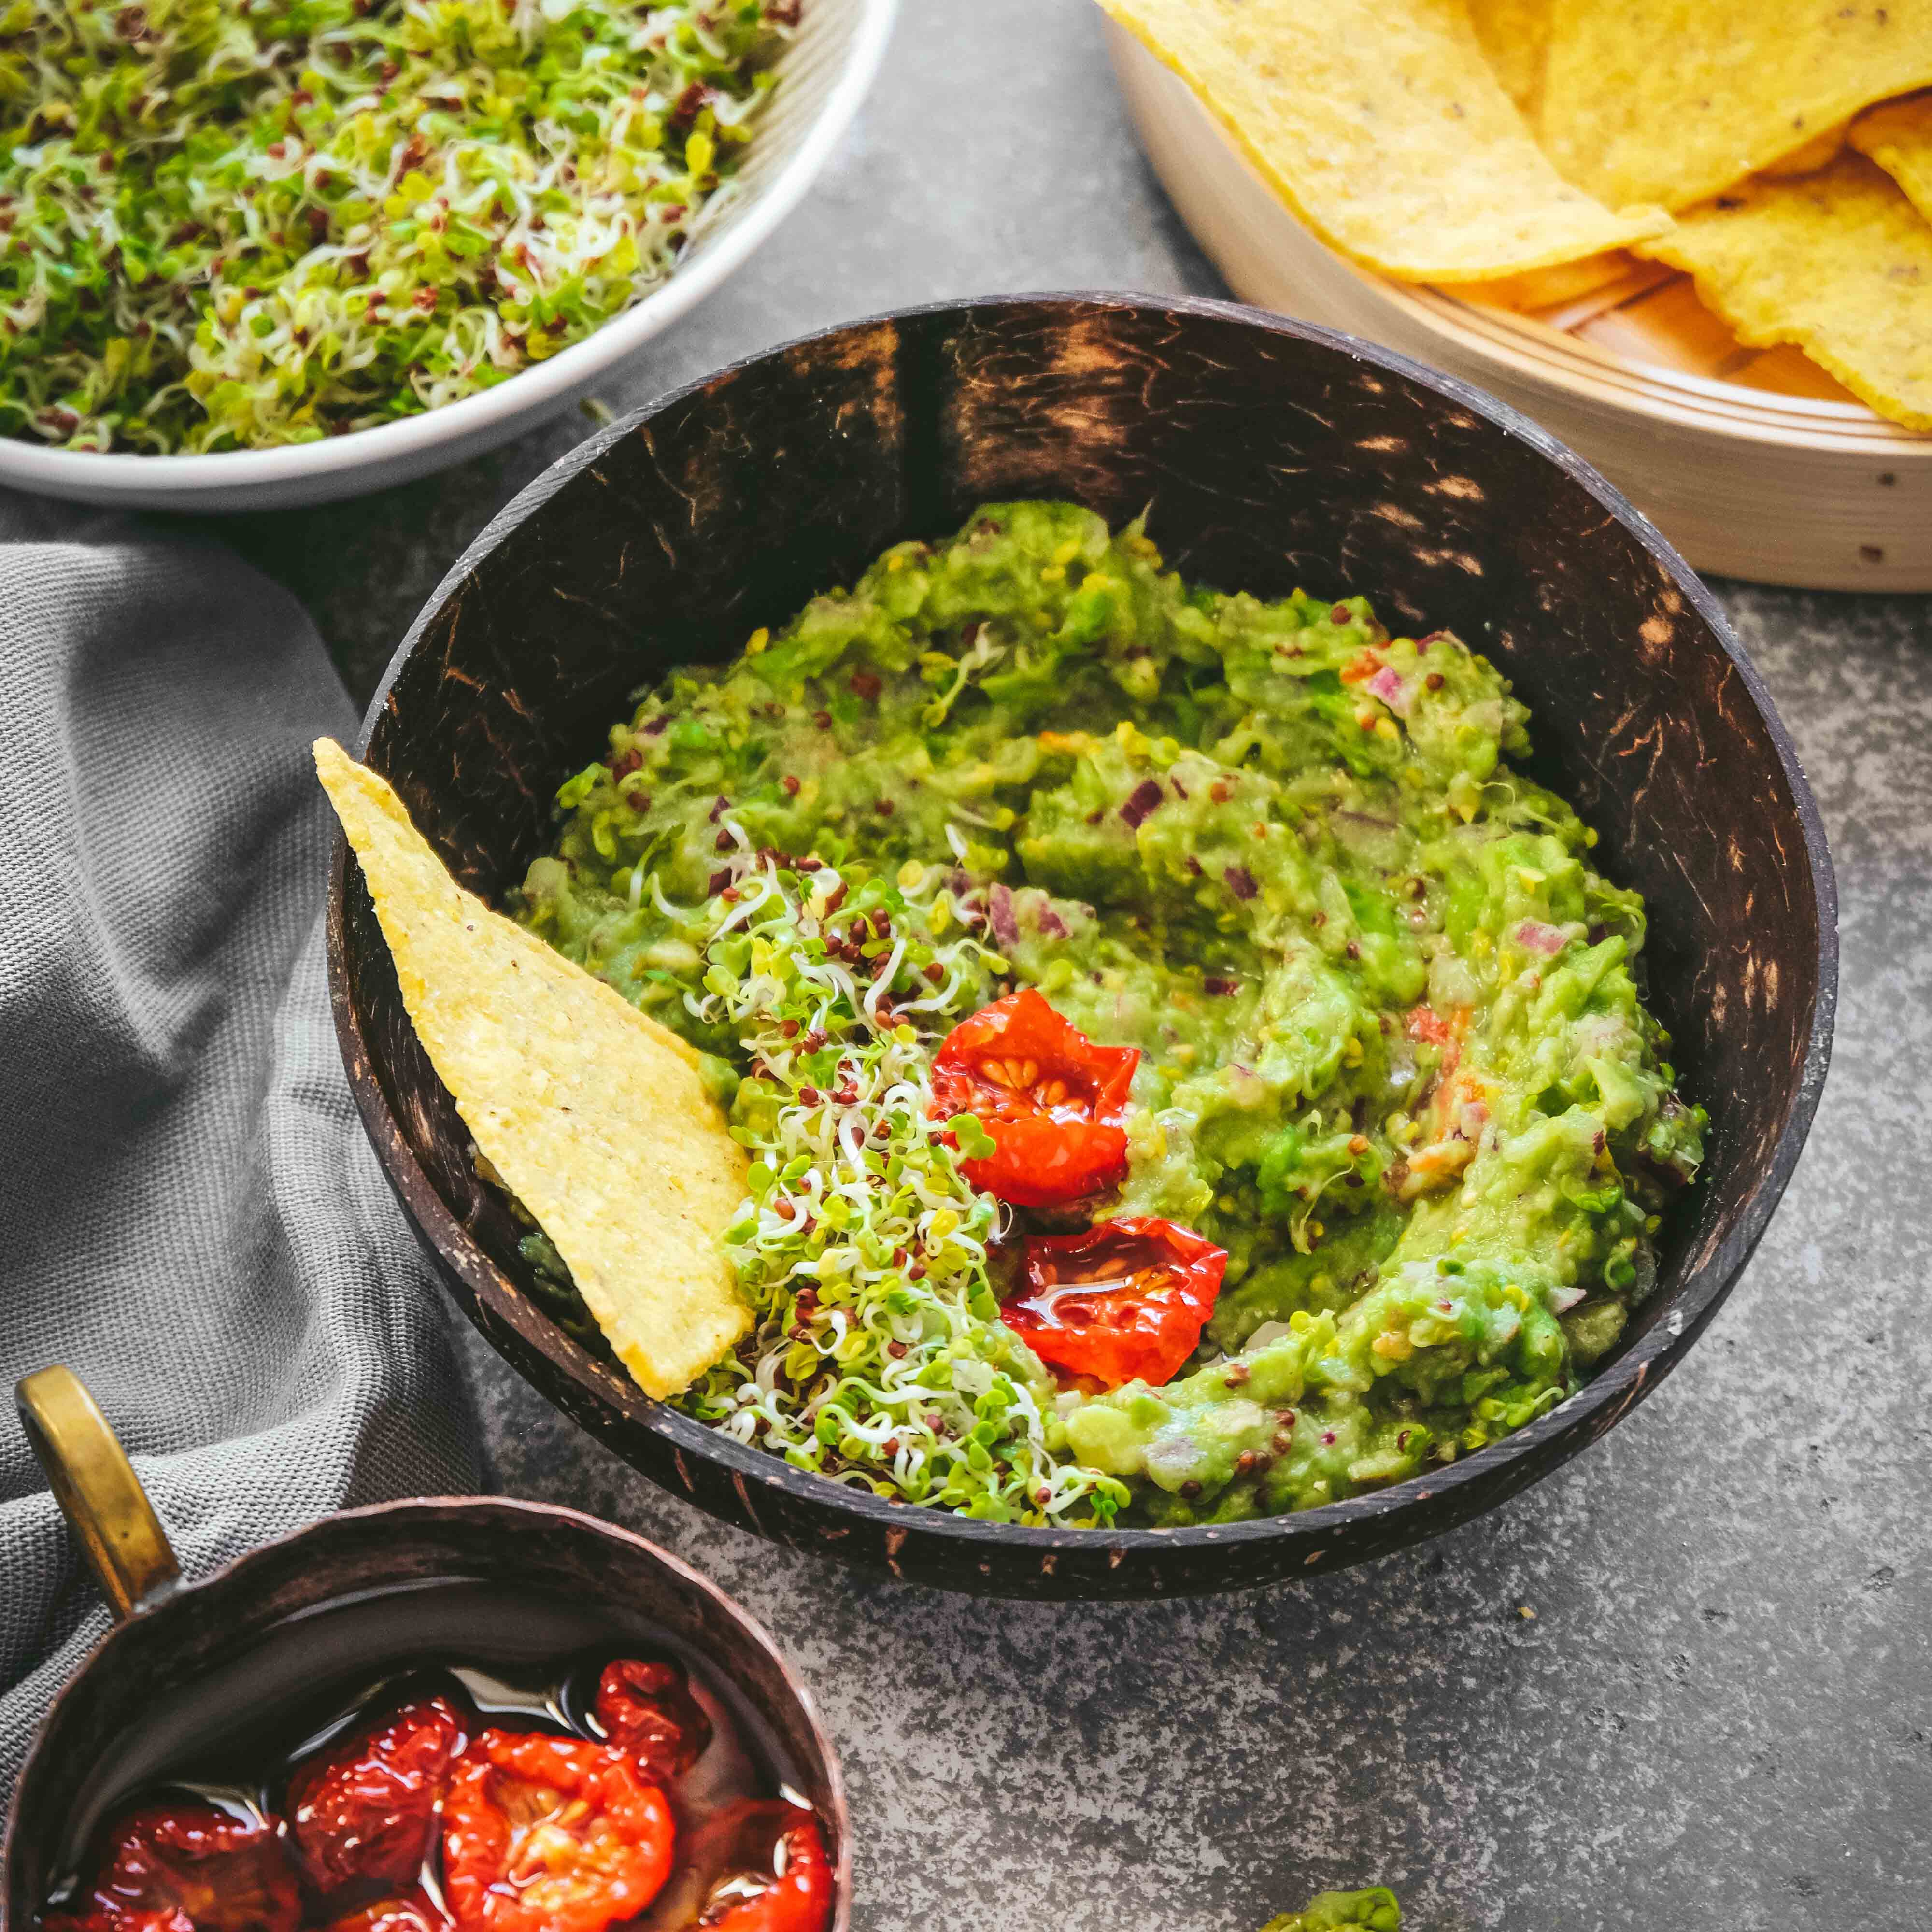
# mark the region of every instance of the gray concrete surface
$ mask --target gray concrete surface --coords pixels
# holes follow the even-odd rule
[[[704,1566],[769,1621],[805,1668],[843,1748],[860,1838],[860,1932],[1246,1931],[1318,1886],[1381,1880],[1396,1886],[1420,1931],[1869,1932],[1932,1924],[1932,1451],[1928,1084],[1932,1071],[1932,700],[1926,695],[1932,601],[1798,596],[1732,585],[1719,589],[1782,707],[1823,802],[1844,893],[1844,1001],[1834,1068],[1805,1160],[1760,1257],[1688,1364],[1609,1441],[1494,1516],[1406,1556],[1306,1586],[1194,1604],[1096,1610],[980,1604],[867,1582],[723,1529],[652,1490],[555,1413],[471,1337],[468,1355],[502,1487],[583,1506],[640,1528]],[[775,339],[896,302],[991,290],[1090,286],[1220,292],[1141,160],[1100,58],[1096,18],[1079,0],[910,0],[882,86],[815,196],[744,274],[604,392],[618,410]],[[356,505],[236,525],[244,548],[307,596],[359,697],[448,561],[500,504],[583,431],[573,421],[442,478]]]

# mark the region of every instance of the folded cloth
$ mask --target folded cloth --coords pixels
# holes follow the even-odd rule
[[[7,1384],[43,1364],[64,1361],[86,1381],[128,1448],[190,1576],[340,1506],[475,1486],[474,1430],[438,1294],[368,1145],[345,1083],[328,1008],[320,924],[331,821],[308,750],[318,733],[348,735],[353,714],[316,632],[294,602],[203,532],[37,503],[0,492],[0,1368]],[[46,1703],[110,1622],[19,1428],[0,1408],[0,1801],[10,1792]]]

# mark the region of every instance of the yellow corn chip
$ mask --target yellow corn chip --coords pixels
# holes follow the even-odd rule
[[[1932,82],[1932,0],[1553,0],[1538,132],[1546,152],[1565,176],[1612,206],[1642,200],[1680,209],[1718,193],[1826,133],[1869,104]]]
[[[1613,213],[1561,178],[1541,153],[1486,60],[1461,0],[1101,0],[1106,9],[1186,81],[1299,217],[1331,245],[1377,271],[1407,280],[1447,284],[1493,278],[1595,254],[1661,231],[1666,219],[1655,209]]]
[[[416,828],[388,782],[324,738],[314,746],[317,770],[362,868],[418,1036],[484,1159],[544,1228],[621,1361],[647,1394],[663,1399],[686,1388],[744,1335],[752,1323],[718,1238],[745,1198],[746,1160],[700,1076],[696,1050],[544,943],[460,887]]]
[[[1751,347],[1795,344],[1877,411],[1913,428],[1932,428],[1932,230],[1886,173],[1860,155],[1849,152],[1823,172],[1798,179],[1755,181],[1683,215],[1672,232],[1639,250],[1693,274],[1699,295]]]
[[[1852,126],[1849,136],[1851,143],[1891,175],[1926,220],[1932,221],[1932,94],[1886,104],[1860,117]]]
[[[1540,109],[1552,0],[1469,0],[1468,12],[1482,50],[1498,80],[1530,126],[1534,128]]]
[[[1776,178],[1801,176],[1819,172],[1835,159],[1845,146],[1849,123],[1839,123],[1766,165],[1759,172]]]
[[[1565,304],[1640,272],[1654,275],[1658,270],[1641,270],[1625,250],[1612,250],[1603,254],[1498,280],[1458,286],[1457,294],[1463,298],[1523,313]]]
[[[1796,348],[1787,344],[1760,352],[1745,364],[1726,373],[1725,381],[1780,394],[1854,404],[1858,400],[1840,383]]]

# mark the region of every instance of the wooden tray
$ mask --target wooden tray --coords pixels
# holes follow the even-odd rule
[[[1881,418],[1794,350],[1750,350],[1697,302],[1686,277],[1632,260],[1624,273],[1570,300],[1528,314],[1378,277],[1345,260],[1304,227],[1185,85],[1125,31],[1108,22],[1108,44],[1122,92],[1152,165],[1186,224],[1243,300],[1365,336],[1461,376],[1508,400],[1596,464],[1702,571],[1821,590],[1932,590],[1932,437]]]

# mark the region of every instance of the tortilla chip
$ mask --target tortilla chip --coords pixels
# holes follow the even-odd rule
[[[1525,313],[1560,306],[1627,279],[1639,268],[1626,250],[1612,250],[1603,254],[1491,281],[1460,285],[1456,293],[1465,299]]]
[[[1747,353],[1724,320],[1700,299],[1690,280],[1654,262],[1649,271],[1661,278],[1652,290],[1589,318],[1577,332],[1581,338],[1629,363],[1720,380],[1727,369],[1742,361]]]
[[[1932,230],[1886,173],[1858,154],[1849,152],[1824,172],[1796,180],[1759,180],[1683,215],[1672,232],[1639,250],[1693,274],[1699,295],[1751,347],[1795,344],[1876,411],[1912,428],[1932,428]]]
[[[1540,152],[1488,64],[1460,0],[1101,0],[1106,9],[1187,82],[1301,220],[1331,245],[1376,271],[1405,280],[1449,284],[1496,278],[1590,255],[1662,231],[1666,220],[1655,209],[1614,214],[1562,179]]]
[[[1761,174],[1775,178],[1798,176],[1819,172],[1836,159],[1844,148],[1850,123],[1839,123],[1760,169]]]
[[[1545,148],[1562,174],[1612,206],[1642,200],[1681,209],[1720,192],[1813,140],[1869,104],[1932,82],[1932,0],[1554,0],[1538,131]]]
[[[700,1076],[697,1051],[557,952],[459,886],[422,836],[388,782],[325,738],[314,746],[318,772],[362,868],[418,1036],[484,1159],[549,1236],[617,1356],[646,1393],[661,1399],[680,1392],[727,1352],[752,1325],[718,1238],[745,1198],[747,1160]]]
[[[1850,143],[1889,173],[1924,219],[1932,222],[1932,94],[1924,94],[1885,104],[1858,118],[1850,130]]]
[[[1469,0],[1468,12],[1479,42],[1496,76],[1531,128],[1534,128],[1540,108],[1553,0]]]
[[[1757,353],[1741,368],[1728,371],[1724,380],[1733,384],[1761,389],[1778,394],[1852,404],[1858,400],[1843,385],[1796,348],[1786,344]]]

